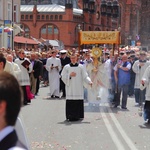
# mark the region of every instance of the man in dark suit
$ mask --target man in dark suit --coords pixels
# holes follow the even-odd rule
[[[40,53],[36,52],[35,55],[36,53],[36,61],[38,61],[38,65],[40,69],[39,70],[36,84],[36,91],[35,95],[37,95],[39,91],[40,85],[40,80],[42,79],[43,73],[43,63],[40,59],[41,57]]]
[[[60,57],[62,68],[62,70],[65,65],[70,63],[71,61],[69,57],[67,55],[67,50],[61,50],[60,53]],[[60,77],[60,92],[61,90],[63,94],[62,95],[63,99],[64,98],[66,97],[65,85],[63,81],[62,81]],[[61,69],[60,73],[61,75],[61,71],[62,71]]]
[[[41,71],[41,66],[40,61],[36,60],[36,55],[33,51],[31,54],[31,61],[33,68],[32,72],[30,74],[30,79],[31,87],[31,91],[34,95],[37,94],[36,91],[37,82],[37,78],[39,78]]]
[[[15,130],[14,127],[15,124],[22,104],[22,100],[23,100],[21,88],[16,78],[12,75],[6,72],[2,71],[0,73],[0,150],[17,149],[17,148],[20,150],[27,150],[27,149],[19,140]]]

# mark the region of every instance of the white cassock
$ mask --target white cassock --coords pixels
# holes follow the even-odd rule
[[[46,68],[49,74],[49,80],[50,92],[50,96],[55,95],[53,96],[58,96],[59,98],[59,90],[60,86],[59,88],[60,84],[60,77],[59,73],[61,69],[61,62],[59,58],[58,58],[50,57],[52,58],[48,58],[46,64]],[[56,67],[54,66],[58,66],[58,69],[55,68],[51,69],[51,66]]]

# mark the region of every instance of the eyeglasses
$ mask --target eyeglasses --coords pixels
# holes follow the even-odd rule
[[[26,53],[22,53],[20,54],[24,54]]]

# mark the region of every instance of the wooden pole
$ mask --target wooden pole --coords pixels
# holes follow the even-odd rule
[[[114,55],[115,47],[115,43],[113,43],[113,57]]]

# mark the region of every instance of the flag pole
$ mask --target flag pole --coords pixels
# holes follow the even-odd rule
[[[12,1],[12,27],[13,29],[14,21],[14,5],[13,0]],[[12,29],[11,33],[12,37],[12,51],[14,48],[14,34]]]

